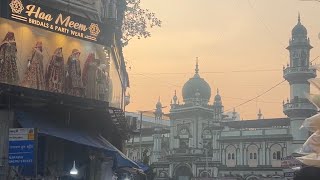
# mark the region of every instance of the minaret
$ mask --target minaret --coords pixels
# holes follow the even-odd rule
[[[217,89],[217,93],[214,99],[213,110],[214,108],[214,117],[213,115],[214,120],[221,120],[224,106],[223,107],[221,97],[219,93],[219,89]]]
[[[178,99],[177,95],[176,90],[175,90],[173,98],[171,100],[171,105],[170,103],[171,109],[177,108],[175,107],[179,104],[177,104]]]
[[[155,122],[156,124],[154,129],[153,140],[154,143],[152,155],[152,163],[155,162],[159,161],[158,160],[161,156],[161,131],[160,122],[162,119],[163,112],[162,111],[162,105],[160,101],[160,97],[159,97],[154,114],[155,114]]]
[[[175,91],[173,98],[173,103],[176,104],[177,104],[177,99],[178,101],[176,90]]]
[[[316,109],[314,105],[309,102],[306,95],[310,93],[310,85],[308,79],[316,77],[316,70],[309,68],[310,60],[310,50],[312,49],[309,38],[307,36],[307,30],[301,23],[300,15],[299,13],[297,25],[292,29],[292,36],[289,42],[289,46],[287,48],[290,54],[290,61],[289,65],[283,71],[285,79],[289,82],[290,86],[290,100],[287,100],[287,103],[283,105],[283,110],[286,115],[290,118],[290,129],[293,139],[293,141],[288,153],[292,153],[299,149],[308,137],[308,131],[300,128],[302,123],[306,118],[311,116],[316,113]]]
[[[160,96],[156,105],[155,114],[154,112],[155,116],[155,120],[158,121],[156,120],[161,120],[162,118],[162,113],[163,115],[162,109],[162,105],[160,101]]]
[[[234,120],[238,117],[236,116],[237,114],[235,108],[233,108],[232,116],[232,120]]]
[[[263,114],[262,113],[260,108],[259,107],[259,111],[257,115],[258,117],[258,119],[262,119]]]

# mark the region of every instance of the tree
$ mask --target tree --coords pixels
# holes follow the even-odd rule
[[[126,2],[126,8],[124,12],[124,16],[121,28],[122,34],[121,42],[123,46],[129,45],[128,44],[128,43],[132,38],[137,37],[138,39],[142,38],[146,38],[151,36],[150,29],[156,27],[161,27],[162,22],[156,17],[155,13],[152,12],[148,9],[143,9],[140,4],[141,4],[141,0],[125,0]]]

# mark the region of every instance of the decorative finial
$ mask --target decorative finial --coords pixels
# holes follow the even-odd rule
[[[219,95],[219,89],[217,87],[217,95]]]
[[[158,98],[158,102],[160,102],[160,95]]]
[[[258,119],[261,119],[263,115],[260,108],[259,107]]]
[[[175,90],[173,98],[174,104],[178,103],[177,102],[177,98],[178,99],[176,94],[176,90]]]
[[[196,59],[196,66],[195,73],[198,74],[199,72],[198,58],[197,56]]]
[[[298,14],[298,22],[299,24],[301,20],[300,15],[300,11]]]

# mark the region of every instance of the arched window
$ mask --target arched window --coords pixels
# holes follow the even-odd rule
[[[273,159],[277,159],[277,155],[275,151],[273,154]]]
[[[277,151],[277,155],[276,159],[279,160],[281,159],[281,152],[279,151]]]
[[[254,153],[254,159],[257,159],[257,153]]]
[[[232,159],[231,158],[231,154],[229,152],[228,154],[228,160]]]
[[[250,159],[253,159],[253,155],[254,154],[250,153]]]
[[[232,154],[232,158],[234,161],[235,157],[235,154],[233,152]]]

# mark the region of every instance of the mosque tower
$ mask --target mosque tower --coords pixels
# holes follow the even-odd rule
[[[283,111],[290,119],[290,129],[293,139],[291,146],[288,153],[290,154],[297,151],[305,141],[308,137],[308,131],[304,129],[300,129],[302,123],[306,118],[311,116],[316,113],[316,107],[310,103],[306,96],[310,93],[310,85],[307,79],[316,78],[316,70],[309,68],[310,62],[310,50],[313,48],[310,44],[310,40],[307,36],[307,29],[301,24],[300,13],[298,17],[298,22],[296,26],[292,29],[292,36],[289,41],[289,45],[287,48],[290,54],[290,62],[287,66],[283,68],[283,75],[285,79],[289,82],[290,86],[290,99],[283,106]]]
[[[214,112],[213,116],[214,120],[218,121],[222,119],[223,112],[224,110],[224,106],[223,106],[221,97],[219,93],[219,89],[217,89],[217,93],[214,99],[214,103],[213,106]]]
[[[161,128],[160,126],[156,126],[155,128],[154,126],[153,142],[154,142],[152,154],[152,162],[158,162],[158,160],[161,156]],[[159,97],[154,114],[155,114],[155,120],[156,124],[159,124],[162,119],[163,112],[162,111],[162,105],[160,101],[160,97]]]

